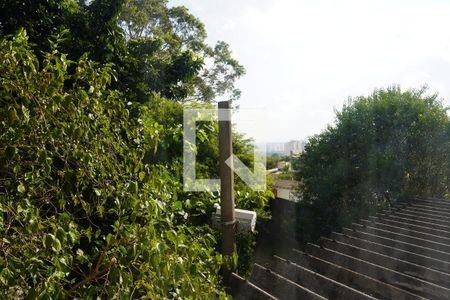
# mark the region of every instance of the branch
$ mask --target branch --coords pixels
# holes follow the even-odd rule
[[[108,251],[114,243],[116,241],[113,241],[104,249],[98,259],[95,267],[93,272],[92,272],[84,279],[80,282],[76,284],[69,290],[69,294],[73,293],[80,287],[97,278],[104,273],[109,269],[109,267],[103,270],[100,270],[100,267]]]

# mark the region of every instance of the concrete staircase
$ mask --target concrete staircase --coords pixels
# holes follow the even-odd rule
[[[342,233],[332,233],[329,238],[322,237],[317,244],[308,243],[305,252],[295,249],[283,257],[274,256],[272,261],[266,265],[255,264],[248,280],[244,280],[237,275],[233,274],[232,287],[233,299],[400,299],[450,299],[450,200],[434,199],[415,199],[395,206],[372,217],[353,224],[352,228],[344,228]]]

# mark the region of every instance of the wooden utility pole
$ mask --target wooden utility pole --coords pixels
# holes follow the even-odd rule
[[[219,172],[221,184],[220,196],[221,204],[222,252],[224,259],[224,263],[222,267],[225,281],[228,282],[232,272],[236,269],[233,260],[233,256],[236,252],[235,233],[235,224],[234,191],[234,174],[232,168],[225,163],[226,160],[232,156],[232,135],[231,114],[230,101],[223,101],[218,103],[219,113],[219,150],[220,154],[219,160],[220,170]]]

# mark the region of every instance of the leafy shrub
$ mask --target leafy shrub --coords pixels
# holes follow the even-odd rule
[[[426,89],[402,91],[396,87],[383,90],[378,90],[368,97],[358,97],[349,101],[342,111],[337,113],[335,125],[329,127],[321,134],[311,138],[305,148],[305,152],[296,163],[295,169],[299,169],[298,178],[301,184],[300,190],[303,200],[298,209],[299,239],[308,239],[348,224],[353,220],[364,216],[380,207],[385,207],[398,198],[414,196],[442,196],[449,192],[450,176],[450,167],[449,118],[445,108],[435,95],[426,95]]]
[[[240,276],[246,277],[250,275],[252,264],[253,266],[254,260],[253,256],[255,251],[256,241],[256,233],[238,233],[236,236],[236,241],[238,257],[238,272]]]
[[[174,190],[179,179],[172,177],[172,166],[143,163],[146,151],[153,148],[159,132],[154,131],[151,140],[145,131],[140,118],[129,118],[129,112],[133,105],[124,101],[118,91],[108,89],[111,79],[111,65],[100,66],[83,57],[77,62],[70,61],[59,52],[56,40],[40,64],[31,49],[24,31],[20,31],[16,36],[0,40],[0,199],[0,298],[25,298],[62,299],[73,297],[86,299],[105,298],[111,299],[148,298],[195,298],[208,299],[226,296],[220,287],[218,274],[221,258],[214,250],[215,241],[209,229],[203,227],[183,225],[178,219],[184,220],[186,213]]]
[[[139,109],[143,112],[146,133],[150,135],[156,130],[158,131],[158,140],[156,144],[156,151],[149,151],[146,156],[148,161],[169,164],[177,170],[174,174],[182,183],[182,165],[180,161],[183,155],[183,109],[186,105],[162,98],[156,97],[148,105]],[[218,122],[214,120],[210,122],[197,122],[196,129],[197,142],[196,147],[196,177],[201,178],[218,178],[219,162]],[[268,206],[268,200],[274,197],[271,191],[272,182],[269,175],[266,190],[256,192],[249,188],[239,177],[235,175],[235,200],[237,208],[255,210],[259,216],[269,217]],[[214,209],[214,204],[219,202],[219,193],[189,193],[182,191],[182,185],[178,197],[184,201],[189,201],[187,209],[194,215],[204,215],[201,221],[205,223]],[[252,140],[237,132],[233,132],[233,152],[248,167],[253,169],[253,151]],[[190,106],[200,109],[214,109],[215,105],[207,103],[190,103]],[[198,205],[191,205],[193,197]]]

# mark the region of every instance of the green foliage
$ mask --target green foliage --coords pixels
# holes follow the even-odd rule
[[[280,155],[275,153],[268,157],[267,156],[267,161],[266,165],[267,169],[273,169],[277,167],[277,162],[284,161],[290,163],[291,163],[292,159],[290,156],[286,155]]]
[[[268,157],[267,156],[266,164],[266,168],[269,169],[273,169],[277,167],[277,162],[281,161],[282,159],[277,155],[272,155]]]
[[[21,28],[25,28],[29,34],[30,40],[37,50],[50,52],[52,37],[64,31],[64,39],[60,41],[60,50],[67,54],[69,59],[77,60],[86,53],[89,59],[102,63],[113,63],[115,67],[115,79],[112,83],[112,87],[121,90],[128,100],[133,102],[146,103],[149,99],[158,94],[173,100],[182,101],[188,100],[212,101],[218,97],[227,95],[232,99],[237,99],[240,93],[234,86],[235,81],[245,73],[244,69],[231,55],[231,51],[226,43],[220,41],[213,49],[205,43],[206,35],[204,25],[184,7],[168,7],[167,1],[159,0],[132,1],[116,0],[104,0],[84,1],[80,0],[50,1],[8,1],[0,3],[0,35],[13,34]],[[205,61],[211,62],[205,68]],[[41,60],[39,51],[37,59]]]
[[[305,152],[295,164],[298,169],[303,201],[298,210],[298,221],[299,235],[301,239],[308,239],[348,224],[353,220],[364,216],[376,209],[387,206],[398,198],[413,196],[443,196],[449,192],[450,177],[449,118],[445,109],[435,95],[427,95],[425,89],[403,91],[395,87],[384,90],[378,90],[368,97],[359,97],[351,100],[337,115],[335,124],[319,135],[312,137],[306,147]]]
[[[294,173],[289,171],[284,171],[286,172],[282,172],[276,176],[276,179],[281,180],[295,180],[294,175]]]
[[[245,69],[234,59],[227,43],[219,40],[213,48],[206,43],[207,34],[203,23],[189,12],[187,8],[182,6],[168,7],[168,0],[129,0],[121,14],[121,25],[125,29],[130,45],[141,44],[153,44],[153,52],[160,64],[162,59],[168,68],[170,66],[182,74],[192,67],[196,71],[191,73],[188,81],[182,75],[178,81],[161,78],[161,82],[172,83],[172,92],[164,89],[163,96],[180,100],[191,100],[209,102],[219,97],[224,97],[237,100],[240,96],[240,92],[234,85],[236,80],[245,74]],[[191,55],[197,59],[193,61],[184,60],[183,64],[179,66],[172,64],[180,54]],[[141,60],[139,65],[154,68],[152,64],[142,63],[141,56],[134,55],[137,59]],[[180,94],[172,93],[177,90]]]
[[[48,299],[141,298],[159,299],[172,298],[207,299],[225,297],[220,281],[219,269],[223,259],[216,250],[215,232],[206,226],[219,196],[215,193],[184,193],[182,186],[182,127],[183,107],[180,103],[189,100],[200,107],[213,107],[195,102],[208,102],[225,95],[235,99],[240,93],[234,86],[235,80],[244,74],[244,69],[232,56],[227,43],[219,42],[213,49],[205,43],[206,33],[203,24],[183,7],[168,8],[167,1],[79,0],[23,1],[0,2],[0,162],[0,298],[11,299],[27,297]],[[218,148],[216,123],[204,122],[198,125],[198,175],[206,177],[217,177]],[[238,180],[236,203],[265,215],[270,192],[254,193]],[[235,135],[235,152],[247,165],[251,160],[251,144],[243,136]],[[138,32],[140,25],[145,27],[141,33],[132,36],[130,29]]]
[[[19,1],[1,1],[0,6],[0,32],[3,36],[14,33],[22,28],[28,32],[30,43],[34,45],[36,49],[47,52],[51,49],[51,37],[65,30],[67,34],[60,46],[62,52],[68,54],[68,58],[76,60],[85,54],[89,53],[89,58],[98,62],[120,64],[126,55],[125,40],[122,29],[118,25],[118,16],[124,5],[125,0],[94,0],[89,2],[81,0],[23,0]],[[39,51],[36,55],[41,59]]]
[[[0,43],[0,121],[0,270],[0,298],[7,299],[25,297],[50,299],[74,297],[86,299],[105,298],[152,298],[207,298],[226,297],[220,287],[218,273],[222,257],[214,251],[215,239],[208,228],[183,224],[187,214],[177,197],[178,179],[172,176],[172,166],[146,164],[144,158],[149,149],[154,149],[159,133],[154,129],[149,139],[140,118],[129,118],[133,104],[121,100],[121,92],[108,89],[111,79],[111,67],[98,65],[84,56],[76,61],[69,61],[66,55],[59,52],[57,43],[53,41],[53,48],[39,60],[29,45],[24,30],[12,38],[2,39]]]
[[[67,23],[69,15],[77,10],[77,6],[76,1],[62,1],[54,0],[48,1],[32,0],[26,0],[22,1],[2,1],[0,4],[0,32],[2,35],[13,34],[20,28],[25,28],[31,36],[31,42],[36,43],[46,43],[45,47],[41,44],[41,49],[49,49],[47,38],[52,35],[59,33],[61,29],[62,24]]]
[[[252,233],[237,233],[236,236],[236,241],[238,257],[238,264],[237,262],[238,270],[238,274],[241,276],[246,277],[250,274],[252,266],[254,262],[253,256],[256,244],[256,234]]]
[[[182,182],[182,173],[180,159],[183,155],[183,132],[182,128],[183,118],[183,105],[166,99],[156,98],[148,103],[148,107],[141,108],[144,112],[145,126],[150,132],[156,127],[159,133],[157,151],[147,152],[146,159],[150,162],[166,163],[176,167],[177,171],[174,175]],[[218,178],[219,161],[218,122],[213,120],[209,122],[198,122],[196,129],[197,142],[196,169],[198,178]],[[268,179],[266,191],[256,192],[251,189],[240,179],[235,178],[235,201],[238,208],[254,210],[260,215],[268,218],[268,200],[274,197],[271,191],[272,182]],[[205,214],[209,215],[214,209],[214,203],[218,202],[220,197],[216,194],[204,193],[197,193],[193,194],[180,191],[179,196],[186,201],[193,198],[202,199],[195,201],[202,207],[189,206],[197,212],[190,211],[196,215]],[[253,151],[252,140],[239,133],[234,133],[233,138],[233,153],[246,165],[253,169]],[[214,105],[207,103],[190,103],[194,108],[214,109]],[[201,221],[206,222],[206,218]]]
[[[178,101],[191,100],[209,102],[219,97],[239,98],[240,92],[234,85],[236,80],[244,74],[245,70],[232,56],[228,45],[221,40],[212,48],[205,43],[206,33],[203,23],[184,7],[169,7],[166,0],[101,0],[85,1],[81,0],[23,1],[4,1],[0,3],[0,35],[13,34],[21,28],[27,29],[32,44],[41,51],[50,52],[52,36],[67,32],[60,44],[60,49],[67,54],[69,59],[77,60],[86,53],[91,60],[103,63],[114,63],[116,80],[112,82],[112,87],[120,89],[129,101],[145,103],[156,94]],[[40,61],[40,52],[36,52]]]
[[[203,63],[202,59],[189,49],[173,53],[165,50],[163,40],[161,39],[150,39],[140,38],[128,41],[128,56],[121,64],[122,68],[119,74],[120,81],[118,84],[121,90],[127,91],[127,96],[134,101],[142,103],[146,102],[157,94],[172,99],[183,100],[193,93],[191,83],[195,78],[202,67]]]

